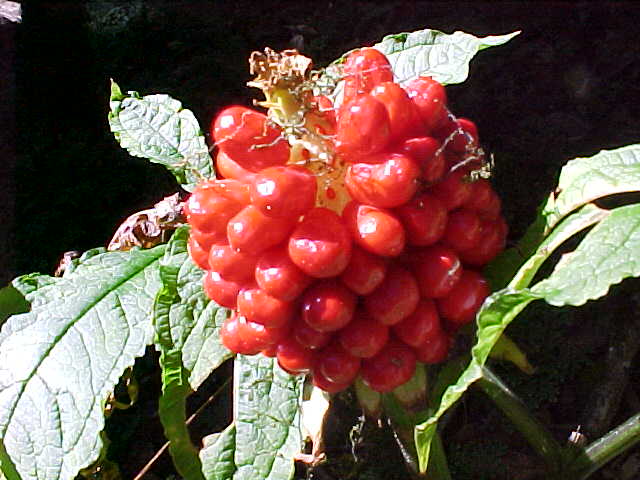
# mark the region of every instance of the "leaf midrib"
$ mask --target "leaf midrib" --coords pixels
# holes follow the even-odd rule
[[[160,254],[155,257],[152,257],[150,261],[143,264],[141,268],[131,275],[126,277],[115,285],[113,288],[109,289],[79,313],[61,332],[54,340],[38,361],[26,379],[23,381],[15,402],[10,411],[6,424],[2,429],[3,437],[11,424],[14,414],[26,388],[44,361],[50,354],[60,341],[72,327],[84,317],[88,312],[102,301],[111,293],[118,290],[121,286],[142,273],[152,264],[160,259],[164,253],[163,249]]]

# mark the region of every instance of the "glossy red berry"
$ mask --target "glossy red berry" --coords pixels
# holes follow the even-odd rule
[[[400,267],[394,265],[390,267],[383,281],[378,288],[369,295],[364,298],[364,305],[369,315],[378,322],[384,325],[392,325],[396,324],[414,312],[419,302],[420,294],[416,280],[412,273]]]
[[[311,283],[312,279],[296,266],[290,258],[286,246],[278,246],[262,253],[255,267],[255,279],[259,287],[270,295],[285,301],[291,301],[298,297],[307,287]]]
[[[447,106],[447,96],[443,85],[429,77],[422,76],[405,83],[404,88],[417,107],[421,118],[427,132],[432,132],[446,121],[448,115]]]
[[[422,296],[428,298],[438,298],[447,295],[459,280],[462,273],[462,265],[458,256],[452,249],[441,245],[435,245],[433,246],[424,248],[419,251],[414,253],[411,264]]]
[[[357,202],[383,208],[390,208],[399,206],[407,202],[415,193],[419,187],[418,179],[421,173],[417,164],[410,156],[394,153],[386,153],[376,155],[369,159],[372,163],[354,163],[348,167],[345,177],[345,184],[352,198]]]
[[[255,176],[256,173],[243,167],[233,160],[225,153],[221,150],[219,150],[216,156],[216,174],[226,179],[234,179],[246,184],[250,184]]]
[[[237,305],[237,296],[241,289],[241,285],[235,282],[224,280],[216,271],[207,271],[203,280],[203,288],[208,297],[214,301],[219,305],[226,308],[235,309]]]
[[[209,251],[208,260],[209,269],[217,272],[225,279],[240,283],[253,281],[255,267],[257,260],[257,256],[252,254],[236,251],[228,245],[213,245]]]
[[[423,343],[413,349],[418,361],[427,364],[435,364],[443,362],[447,357],[452,342],[449,334],[442,329],[439,329],[437,333],[431,336]]]
[[[344,327],[352,320],[357,300],[356,295],[340,283],[330,280],[316,283],[305,292],[302,298],[302,319],[312,328],[321,332],[331,332],[336,331]]]
[[[294,322],[291,334],[294,339],[303,346],[312,350],[321,348],[328,344],[332,337],[332,332],[323,332],[316,330],[306,323],[305,321],[300,320]]]
[[[276,346],[276,355],[278,364],[281,368],[289,373],[294,374],[307,373],[313,368],[315,357],[313,351],[297,342],[294,338],[285,338]]]
[[[230,219],[227,225],[227,238],[230,245],[233,249],[250,254],[256,255],[283,242],[288,236],[294,227],[296,222],[296,218],[277,218],[265,216],[258,208],[253,205],[248,205]]]
[[[347,382],[339,383],[333,382],[326,378],[318,369],[314,369],[312,377],[312,381],[313,385],[319,388],[328,393],[337,393],[346,389],[351,385],[351,381]]]
[[[476,125],[471,120],[464,118],[450,118],[433,134],[441,140],[448,151],[459,153],[470,151],[478,146],[478,133]]]
[[[483,235],[482,222],[475,212],[465,209],[457,209],[449,213],[446,227],[442,241],[444,244],[452,248],[458,252],[465,250],[472,250],[481,240]]]
[[[427,246],[438,242],[444,234],[447,224],[447,210],[440,200],[436,196],[424,192],[396,210],[406,231],[408,243],[417,246]]]
[[[385,105],[370,95],[365,94],[359,96],[340,108],[335,139],[336,150],[349,162],[363,161],[365,156],[380,152],[388,145],[391,135],[389,117]]]
[[[361,375],[364,382],[371,388],[379,392],[388,392],[407,382],[413,375],[415,371],[416,361],[416,356],[414,352],[411,348],[396,340],[390,340],[380,352],[372,358],[364,359],[361,366]]]
[[[343,75],[345,83],[343,96],[344,102],[348,102],[360,94],[369,93],[375,86],[385,82],[389,82],[393,80],[393,74],[391,66],[385,55],[376,49],[367,47],[351,52],[347,57],[343,65]]]
[[[280,128],[270,123],[265,114],[242,106],[231,106],[219,113],[214,120],[211,127],[211,133],[217,146],[235,162],[243,168],[250,171],[256,172],[264,168],[277,165],[284,165],[289,159],[289,145]]]
[[[483,221],[481,227],[481,239],[473,248],[459,251],[459,256],[464,263],[475,267],[482,267],[491,261],[504,249],[507,231],[507,226],[503,219],[500,218],[492,221],[488,220]]]
[[[333,342],[318,352],[316,359],[316,363],[314,367],[314,371],[319,371],[323,377],[337,384],[346,383],[351,383],[357,375],[360,369],[360,359],[347,351],[337,342]]]
[[[389,116],[391,135],[391,141],[395,141],[420,133],[422,126],[422,122],[417,108],[415,104],[409,97],[405,90],[396,83],[389,81],[378,84],[370,91],[370,95],[383,103],[387,110]]]
[[[418,164],[421,170],[421,178],[428,183],[433,183],[441,179],[446,172],[447,165],[444,154],[441,150],[441,143],[434,137],[423,136],[406,139],[401,145],[400,151],[412,157]]]
[[[484,220],[495,220],[499,217],[501,208],[501,203],[500,199],[493,189],[489,181],[485,179],[479,179],[471,183],[471,194],[463,206],[466,209],[474,211]]]
[[[314,206],[316,196],[317,184],[315,176],[307,169],[301,166],[275,166],[260,171],[254,178],[250,186],[250,195],[252,204],[258,208],[263,214],[272,217],[296,217],[302,215]]]
[[[389,328],[379,323],[364,311],[357,310],[351,322],[338,332],[339,341],[343,348],[352,355],[361,358],[368,358],[377,354],[387,342],[389,337]]]
[[[430,299],[421,299],[414,312],[392,327],[394,334],[401,340],[408,345],[413,347],[417,347],[424,343],[429,339],[441,333],[440,319],[438,313],[435,303]]]
[[[433,186],[429,189],[430,193],[438,198],[448,210],[453,210],[461,206],[470,199],[472,192],[472,183],[466,177],[468,172],[467,169],[459,168],[448,175],[441,181]]]
[[[437,300],[437,304],[440,314],[450,322],[459,325],[463,325],[472,321],[475,317],[476,313],[490,292],[487,281],[477,272],[470,270],[465,270],[456,284],[447,295]]]
[[[249,321],[261,324],[267,327],[273,327],[277,328],[282,327],[288,323],[293,317],[295,312],[295,308],[294,304],[276,298],[270,295],[260,288],[245,288],[239,292],[237,303],[237,311]]]
[[[351,258],[352,243],[350,235],[341,218],[334,211],[321,207],[316,207],[309,211],[295,229],[289,238],[288,247],[289,255],[294,264],[309,276],[317,278],[324,278],[337,276],[345,269]]]
[[[237,180],[215,180],[201,183],[196,188],[185,203],[184,211],[187,219],[192,228],[200,232],[224,239],[228,220],[245,207],[250,202],[248,187]]]
[[[387,264],[385,259],[364,250],[358,247],[353,247],[351,260],[343,272],[340,277],[341,281],[350,289],[358,295],[367,295],[376,289],[384,279],[387,268]]]
[[[187,245],[189,256],[198,267],[204,270],[209,269],[208,260],[209,254],[208,250],[200,246],[200,245],[193,236],[190,236]]]
[[[401,222],[395,214],[388,210],[362,204],[352,201],[344,207],[343,216],[346,225],[357,244],[365,250],[383,257],[393,257],[399,255],[405,247],[405,232]]]

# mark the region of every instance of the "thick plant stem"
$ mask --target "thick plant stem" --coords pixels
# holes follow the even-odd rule
[[[624,423],[615,428],[605,435],[592,443],[576,456],[574,460],[568,465],[568,478],[572,479],[581,480],[588,478],[588,477],[612,459],[621,454],[640,442],[640,413],[629,419]]]
[[[558,471],[560,467],[562,448],[549,432],[531,413],[517,396],[492,372],[485,366],[483,372],[483,377],[478,381],[478,385],[494,402],[512,422],[516,428],[520,431],[532,447],[544,460],[550,471]]]

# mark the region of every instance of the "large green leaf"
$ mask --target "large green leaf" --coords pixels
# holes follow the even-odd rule
[[[437,427],[438,420],[463,394],[473,383],[482,377],[482,367],[486,361],[493,347],[508,325],[529,303],[537,298],[534,294],[527,290],[516,292],[504,290],[493,294],[486,300],[477,317],[478,329],[476,345],[472,349],[472,357],[469,365],[454,384],[448,387],[444,392],[439,403],[434,409],[434,414],[415,428],[415,439],[420,469],[424,473],[428,463],[431,446]]]
[[[4,325],[0,334],[0,435],[4,448],[0,452],[3,471],[12,463],[22,479],[73,479],[79,471],[97,459],[102,447],[100,433],[104,425],[103,411],[106,399],[125,369],[133,364],[136,357],[142,355],[153,334],[151,318],[153,301],[159,287],[159,260],[164,252],[164,245],[153,249],[103,253],[92,257],[79,264],[73,272],[61,278],[44,280],[42,276],[31,277],[34,289],[27,295],[32,304],[30,312],[12,316]]]
[[[110,105],[110,112],[108,118],[111,130],[122,147],[128,150],[131,155],[148,159],[153,162],[166,166],[176,177],[179,183],[188,191],[192,191],[196,184],[203,179],[214,177],[212,162],[205,140],[197,121],[190,110],[183,109],[180,102],[164,94],[149,95],[141,97],[137,92],[129,92],[125,96],[116,83],[112,82]]]
[[[299,408],[302,398],[303,377],[292,377],[282,370],[273,359],[262,356],[251,356],[237,355],[234,366],[234,424],[225,431],[210,438],[200,455],[207,480],[286,480],[292,478],[294,471],[293,456],[300,451],[302,444]],[[221,460],[223,465],[217,465]]]
[[[506,286],[521,266],[536,250],[545,238],[567,215],[576,209],[596,199],[610,195],[640,190],[640,145],[631,145],[614,150],[602,151],[594,156],[586,158],[577,158],[568,162],[561,171],[558,187],[547,199],[539,209],[538,215],[516,247],[506,250],[487,268],[487,273],[494,287],[499,288]]]
[[[469,75],[469,63],[478,52],[486,48],[504,44],[521,32],[515,32],[505,35],[483,37],[479,38],[467,33],[457,31],[452,34],[447,34],[436,30],[426,29],[409,33],[401,33],[384,37],[382,41],[373,46],[387,56],[393,68],[394,75],[397,82],[402,83],[421,75],[428,75],[443,84],[463,83]]]
[[[589,232],[574,251],[563,256],[550,276],[533,287],[532,291],[541,296],[549,303],[555,306],[571,305],[576,306],[605,295],[611,285],[617,284],[626,278],[640,275],[640,203],[611,210],[610,214]]]
[[[167,247],[159,269],[163,286],[158,295],[154,306],[156,338],[161,354],[160,360],[163,384],[159,405],[159,414],[166,435],[170,442],[169,449],[178,472],[184,479],[203,479],[202,470],[196,447],[191,442],[186,423],[185,400],[214,369],[231,356],[230,352],[221,345],[218,336],[218,328],[226,316],[226,311],[209,300],[202,289],[202,271],[191,262],[187,251],[188,229],[184,227],[176,230]]]

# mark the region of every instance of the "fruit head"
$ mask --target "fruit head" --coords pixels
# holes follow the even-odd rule
[[[282,369],[293,375],[311,373],[315,385],[333,394],[347,388],[358,376],[373,390],[388,392],[410,380],[417,362],[430,364],[445,361],[455,333],[463,325],[472,322],[490,289],[479,271],[503,249],[507,232],[499,198],[485,177],[475,181],[474,169],[485,168],[476,125],[470,120],[456,117],[448,110],[445,87],[425,75],[401,85],[393,82],[393,72],[385,56],[374,48],[363,48],[349,53],[343,65],[342,104],[334,106],[330,97],[311,95],[306,71],[298,70],[290,55],[269,53],[259,76],[250,84],[264,89],[268,114],[242,106],[227,107],[212,121],[211,134],[218,149],[215,160],[219,179],[202,181],[185,203],[185,213],[192,230],[187,249],[195,264],[204,270],[204,291],[213,301],[233,311],[219,332],[224,346],[237,353],[274,357]]]

